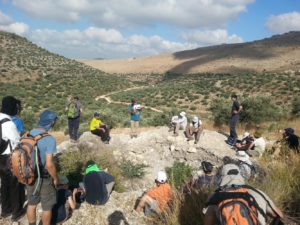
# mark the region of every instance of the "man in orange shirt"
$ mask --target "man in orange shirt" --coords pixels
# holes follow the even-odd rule
[[[144,210],[145,215],[149,215],[153,213],[153,212],[159,214],[163,213],[166,210],[168,202],[170,201],[172,197],[172,192],[171,187],[167,182],[166,184],[167,178],[167,174],[163,171],[159,171],[155,180],[155,182],[156,186],[152,188],[145,194],[144,194],[135,210],[136,210],[139,214],[143,208]]]

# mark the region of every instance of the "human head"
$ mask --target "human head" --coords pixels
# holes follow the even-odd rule
[[[220,187],[236,185],[244,185],[245,183],[245,181],[243,177],[241,176],[239,167],[237,165],[233,164],[227,164],[223,166],[221,173],[220,183],[219,185]]]
[[[199,122],[199,118],[196,116],[194,116],[192,120],[193,123],[198,123]]]
[[[237,151],[236,153],[237,159],[241,161],[246,162],[250,159],[249,155],[244,151]]]
[[[87,173],[92,172],[94,171],[99,172],[100,170],[100,169],[95,162],[96,161],[90,160],[86,162],[85,167],[85,174],[89,174]]]
[[[94,117],[99,118],[100,117],[100,113],[98,112],[94,112]]]
[[[187,114],[183,111],[179,113],[180,118],[181,117],[183,117]]]
[[[133,106],[136,102],[135,98],[132,98],[131,101],[131,102]]]
[[[242,139],[243,139],[249,136],[250,134],[248,132],[244,132]]]
[[[202,161],[201,164],[203,170],[205,174],[210,174],[213,170],[213,164],[211,164],[211,163],[206,161]]]
[[[231,98],[233,101],[237,100],[237,95],[236,94],[232,94],[231,97]]]
[[[234,160],[229,157],[230,156],[225,156],[224,158],[223,156],[222,162],[223,160],[223,165],[230,164],[234,161]]]
[[[256,131],[254,134],[255,139],[256,138],[260,138],[262,135],[260,131]]]
[[[288,136],[292,134],[294,134],[294,129],[292,128],[285,128],[284,131],[285,131],[285,135]]]
[[[52,111],[48,110],[43,111],[40,115],[40,118],[38,122],[38,127],[47,130],[51,129],[54,125],[56,121],[58,118],[56,113]]]
[[[73,100],[74,98],[74,101],[78,101],[79,99],[79,97],[78,96],[74,96]]]
[[[157,181],[155,182],[161,184],[166,183],[167,179],[167,175],[165,171],[158,171],[155,181]]]
[[[18,102],[21,102],[14,97],[12,96],[7,96],[2,99],[2,101],[1,112],[10,116],[14,116],[17,115],[18,111]]]

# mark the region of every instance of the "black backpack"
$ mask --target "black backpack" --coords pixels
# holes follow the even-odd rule
[[[2,154],[6,149],[9,143],[9,141],[6,141],[2,139],[2,124],[11,120],[7,118],[3,118],[5,119],[0,120],[0,154]]]

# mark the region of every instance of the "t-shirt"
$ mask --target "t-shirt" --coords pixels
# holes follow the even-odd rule
[[[136,105],[138,104],[132,105],[131,103],[128,107],[128,110],[131,114],[131,120],[134,121],[139,121],[140,119],[140,111],[135,109],[135,105]]]
[[[187,125],[187,120],[186,116],[182,116],[184,117],[179,117],[178,120],[178,122],[183,129],[185,130]]]
[[[93,118],[90,123],[90,131],[96,130],[97,129],[101,126],[102,122],[101,120],[94,117]]]
[[[177,123],[178,121],[178,116],[173,116],[171,119],[172,124],[173,123]]]
[[[4,141],[8,141],[9,139],[12,149],[11,149],[9,145],[7,147],[3,153],[2,154],[2,155],[6,155],[11,153],[11,151],[17,144],[19,142],[20,136],[15,125],[12,121],[8,121],[2,124],[2,138]],[[11,120],[11,117],[3,113],[0,113],[0,120],[7,118],[7,119]]]
[[[172,191],[171,186],[167,183],[163,183],[165,184],[161,184],[157,187],[154,187],[147,192],[147,195],[151,197],[152,199],[156,200],[158,204],[161,211],[164,211],[166,208],[167,204],[171,199],[172,195]]]
[[[289,148],[296,150],[300,149],[299,148],[299,137],[294,134],[291,134],[291,136],[290,134],[286,140],[287,144],[288,144]]]
[[[255,146],[254,150],[256,151],[261,155],[264,153],[266,145],[266,143],[263,137],[261,137],[254,140],[254,146]]]
[[[83,180],[86,193],[86,200],[89,204],[96,205],[101,205],[105,204],[108,200],[109,196],[107,191],[106,184],[108,184],[114,181],[114,177],[109,174],[102,171],[98,172],[94,171],[85,175],[84,179]]]
[[[17,116],[14,116],[13,115],[12,120],[15,124],[19,133],[23,133],[24,129],[23,125],[23,121]]]
[[[239,113],[234,113],[234,111],[238,111],[240,107],[240,105],[238,101],[237,100],[233,102],[231,112],[232,116],[237,115],[239,115]]]
[[[37,142],[37,146],[38,148],[41,161],[42,165],[45,166],[46,156],[46,154],[54,154],[56,151],[56,141],[54,137],[50,136],[45,136]],[[30,135],[35,136],[45,132],[46,131],[36,129],[32,129],[30,132]],[[33,153],[34,155],[34,152]]]
[[[63,189],[59,189],[57,192],[57,203],[53,206],[52,211],[51,225],[52,224],[56,224],[61,222],[65,220],[69,215],[67,215],[68,209],[66,209],[66,203],[68,199],[72,194],[70,190]]]

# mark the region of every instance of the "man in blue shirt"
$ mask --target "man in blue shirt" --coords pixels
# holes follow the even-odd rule
[[[141,105],[137,104],[136,100],[132,98],[131,103],[128,107],[128,112],[130,113],[131,117],[131,138],[137,137],[138,133],[139,124],[140,118],[140,112],[142,109]]]
[[[55,138],[49,135],[42,138],[37,142],[37,146],[39,150],[39,156],[41,160],[41,164],[40,169],[41,173],[40,182],[38,182],[38,178],[34,185],[32,186],[27,185],[28,206],[27,210],[27,214],[29,225],[36,225],[36,208],[38,203],[41,202],[42,210],[43,210],[42,217],[42,225],[49,225],[51,220],[52,212],[52,208],[56,202],[56,191],[55,187],[59,184],[59,179],[57,175],[56,168],[53,159],[53,155],[56,151],[56,142]],[[48,110],[41,113],[37,128],[31,130],[30,133],[32,136],[36,136],[40,134],[47,133],[54,125],[57,119],[56,113]]]

